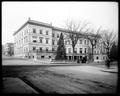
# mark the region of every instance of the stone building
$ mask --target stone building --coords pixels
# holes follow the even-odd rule
[[[61,28],[55,27],[50,24],[45,23],[36,21],[34,20],[30,20],[30,19],[22,25],[16,32],[15,31],[13,35],[14,37],[14,41],[15,45],[14,48],[14,52],[15,56],[30,58],[39,59],[50,59],[50,58],[54,59],[56,55],[57,45],[58,47],[57,43],[59,39],[61,33],[63,33],[64,37],[65,38],[66,38],[69,33],[68,30]],[[69,60],[85,57],[88,59],[89,58],[89,54],[91,49],[91,45],[88,39],[84,38],[84,35],[83,38],[80,38],[77,43],[75,47],[75,53],[73,58],[72,51],[71,41],[68,41],[65,39],[65,43],[67,58]],[[94,61],[101,61],[105,60],[105,56],[102,53],[102,52],[101,46],[97,46],[94,53]],[[100,45],[100,44],[101,43],[97,44]]]
[[[4,45],[2,45],[2,55],[4,55]]]
[[[14,54],[14,43],[6,43],[4,46],[4,55],[9,56],[15,55]]]

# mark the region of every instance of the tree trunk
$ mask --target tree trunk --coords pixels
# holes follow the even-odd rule
[[[106,66],[109,70],[110,67],[110,53],[108,49],[107,51],[107,55]]]
[[[94,61],[93,56],[93,52],[94,50],[92,45],[92,51],[91,58],[92,56],[91,61],[93,62]]]
[[[73,48],[73,62],[74,60],[74,46]]]

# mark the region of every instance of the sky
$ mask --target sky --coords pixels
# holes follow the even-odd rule
[[[116,33],[118,33],[118,3],[116,2],[2,2],[2,42],[3,46],[5,43],[12,42],[14,42],[14,38],[13,33],[23,25],[28,19],[30,17],[31,20],[34,20],[46,23],[52,23],[52,25],[58,27],[62,28],[64,25],[66,20],[72,20],[84,22],[90,22],[92,27],[95,29],[100,28],[98,27],[102,26],[102,28],[112,30]]]

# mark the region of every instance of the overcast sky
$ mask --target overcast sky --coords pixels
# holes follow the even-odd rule
[[[2,44],[4,44],[8,42],[14,42],[14,40],[13,33],[25,23],[28,19],[29,16],[32,20],[36,20],[41,22],[50,23],[52,22],[52,25],[59,27],[62,27],[67,19],[73,19],[77,21],[87,21],[91,23],[92,23],[92,27],[96,29],[100,26],[102,25],[103,28],[107,28],[117,33],[118,31],[118,3],[114,2],[2,2]]]

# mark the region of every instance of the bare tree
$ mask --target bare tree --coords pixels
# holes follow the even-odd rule
[[[67,36],[67,40],[71,41],[71,43],[73,51],[73,61],[74,59],[75,47],[76,43],[77,45],[78,39],[82,37],[82,33],[86,32],[90,29],[86,27],[89,26],[87,25],[91,23],[86,22],[88,23],[83,23],[83,24],[80,22],[76,23],[76,22],[72,20],[70,21],[65,22],[66,24],[65,25],[65,29],[67,29],[69,34]]]
[[[92,30],[89,34],[88,32],[85,37],[90,41],[91,45],[91,52],[89,52],[89,57],[92,62],[93,62],[94,59],[93,58],[94,53],[93,55],[94,49],[100,37],[100,35],[101,27],[100,27],[95,31],[93,28]],[[92,32],[93,32],[93,33],[92,34]],[[94,33],[96,34],[93,34]],[[89,47],[89,49],[90,49],[90,48]]]
[[[116,34],[114,34],[112,30],[111,32],[108,30],[103,30],[102,33],[102,39],[103,45],[106,50],[107,60],[106,59],[107,63],[107,66],[109,69],[110,65],[110,52],[113,45],[116,39]]]

